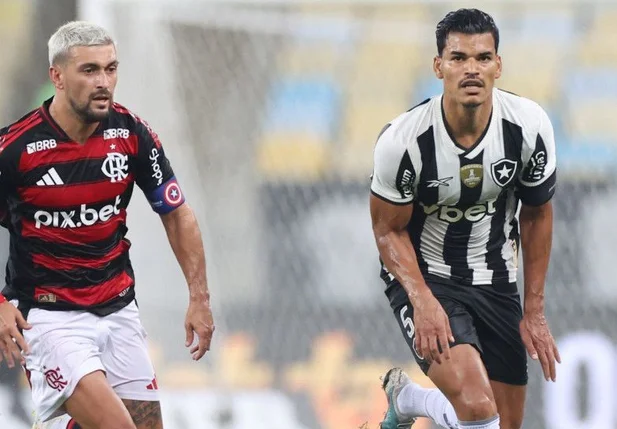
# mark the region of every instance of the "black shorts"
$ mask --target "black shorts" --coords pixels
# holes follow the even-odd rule
[[[520,335],[519,324],[522,318],[522,310],[520,297],[515,283],[498,289],[491,286],[463,286],[451,283],[444,279],[437,280],[433,277],[425,281],[443,307],[449,318],[451,328],[455,341],[451,346],[459,344],[472,344],[480,353],[490,379],[496,381],[514,385],[526,385],[528,380],[526,351]],[[386,292],[395,316],[416,361],[426,375],[430,366],[420,357],[414,347],[415,336],[413,330],[413,308],[404,289],[397,280],[388,283]]]

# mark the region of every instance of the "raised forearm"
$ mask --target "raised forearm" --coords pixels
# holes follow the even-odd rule
[[[209,293],[207,285],[205,253],[200,230],[195,216],[191,208],[185,203],[179,208],[168,214],[161,216],[171,246],[186,279],[188,286],[190,299],[196,301],[209,301]]]
[[[525,303],[524,308],[526,312],[544,312],[544,292],[546,276],[548,268],[552,243],[553,215],[552,204],[549,202],[539,207],[522,206],[520,215],[521,243],[523,252]]]

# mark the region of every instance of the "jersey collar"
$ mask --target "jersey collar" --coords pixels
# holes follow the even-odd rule
[[[496,102],[494,92],[493,93],[493,108],[487,126],[475,144],[469,148],[465,148],[457,143],[450,133],[445,122],[445,113],[443,109],[443,93],[437,100],[439,104],[434,110],[440,133],[442,136],[445,143],[458,155],[469,159],[473,159],[482,151],[489,141],[490,139],[485,137],[493,131],[495,121],[493,117],[495,113]]]
[[[44,101],[39,109],[44,120],[49,125],[56,135],[57,139],[60,141],[72,142],[73,141],[53,118],[50,113],[49,108],[53,100],[53,95],[52,97]],[[102,130],[104,121],[100,121],[92,136],[99,134]]]

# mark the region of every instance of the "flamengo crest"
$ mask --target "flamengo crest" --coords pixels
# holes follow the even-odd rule
[[[101,169],[104,174],[111,179],[111,182],[114,183],[123,180],[128,177],[128,155],[113,152],[107,154],[107,157],[104,161]]]
[[[60,368],[58,367],[54,369],[48,369],[44,368],[45,370],[44,375],[48,385],[53,389],[60,392],[66,387],[68,383],[63,377],[60,373]]]

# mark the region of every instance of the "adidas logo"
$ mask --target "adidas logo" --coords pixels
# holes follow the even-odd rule
[[[154,378],[151,383],[147,386],[146,387],[147,390],[158,390],[158,384],[156,378]]]
[[[38,186],[47,186],[60,185],[64,185],[64,183],[58,174],[55,168],[50,168],[47,173],[42,176],[41,180],[37,181],[36,184]]]

